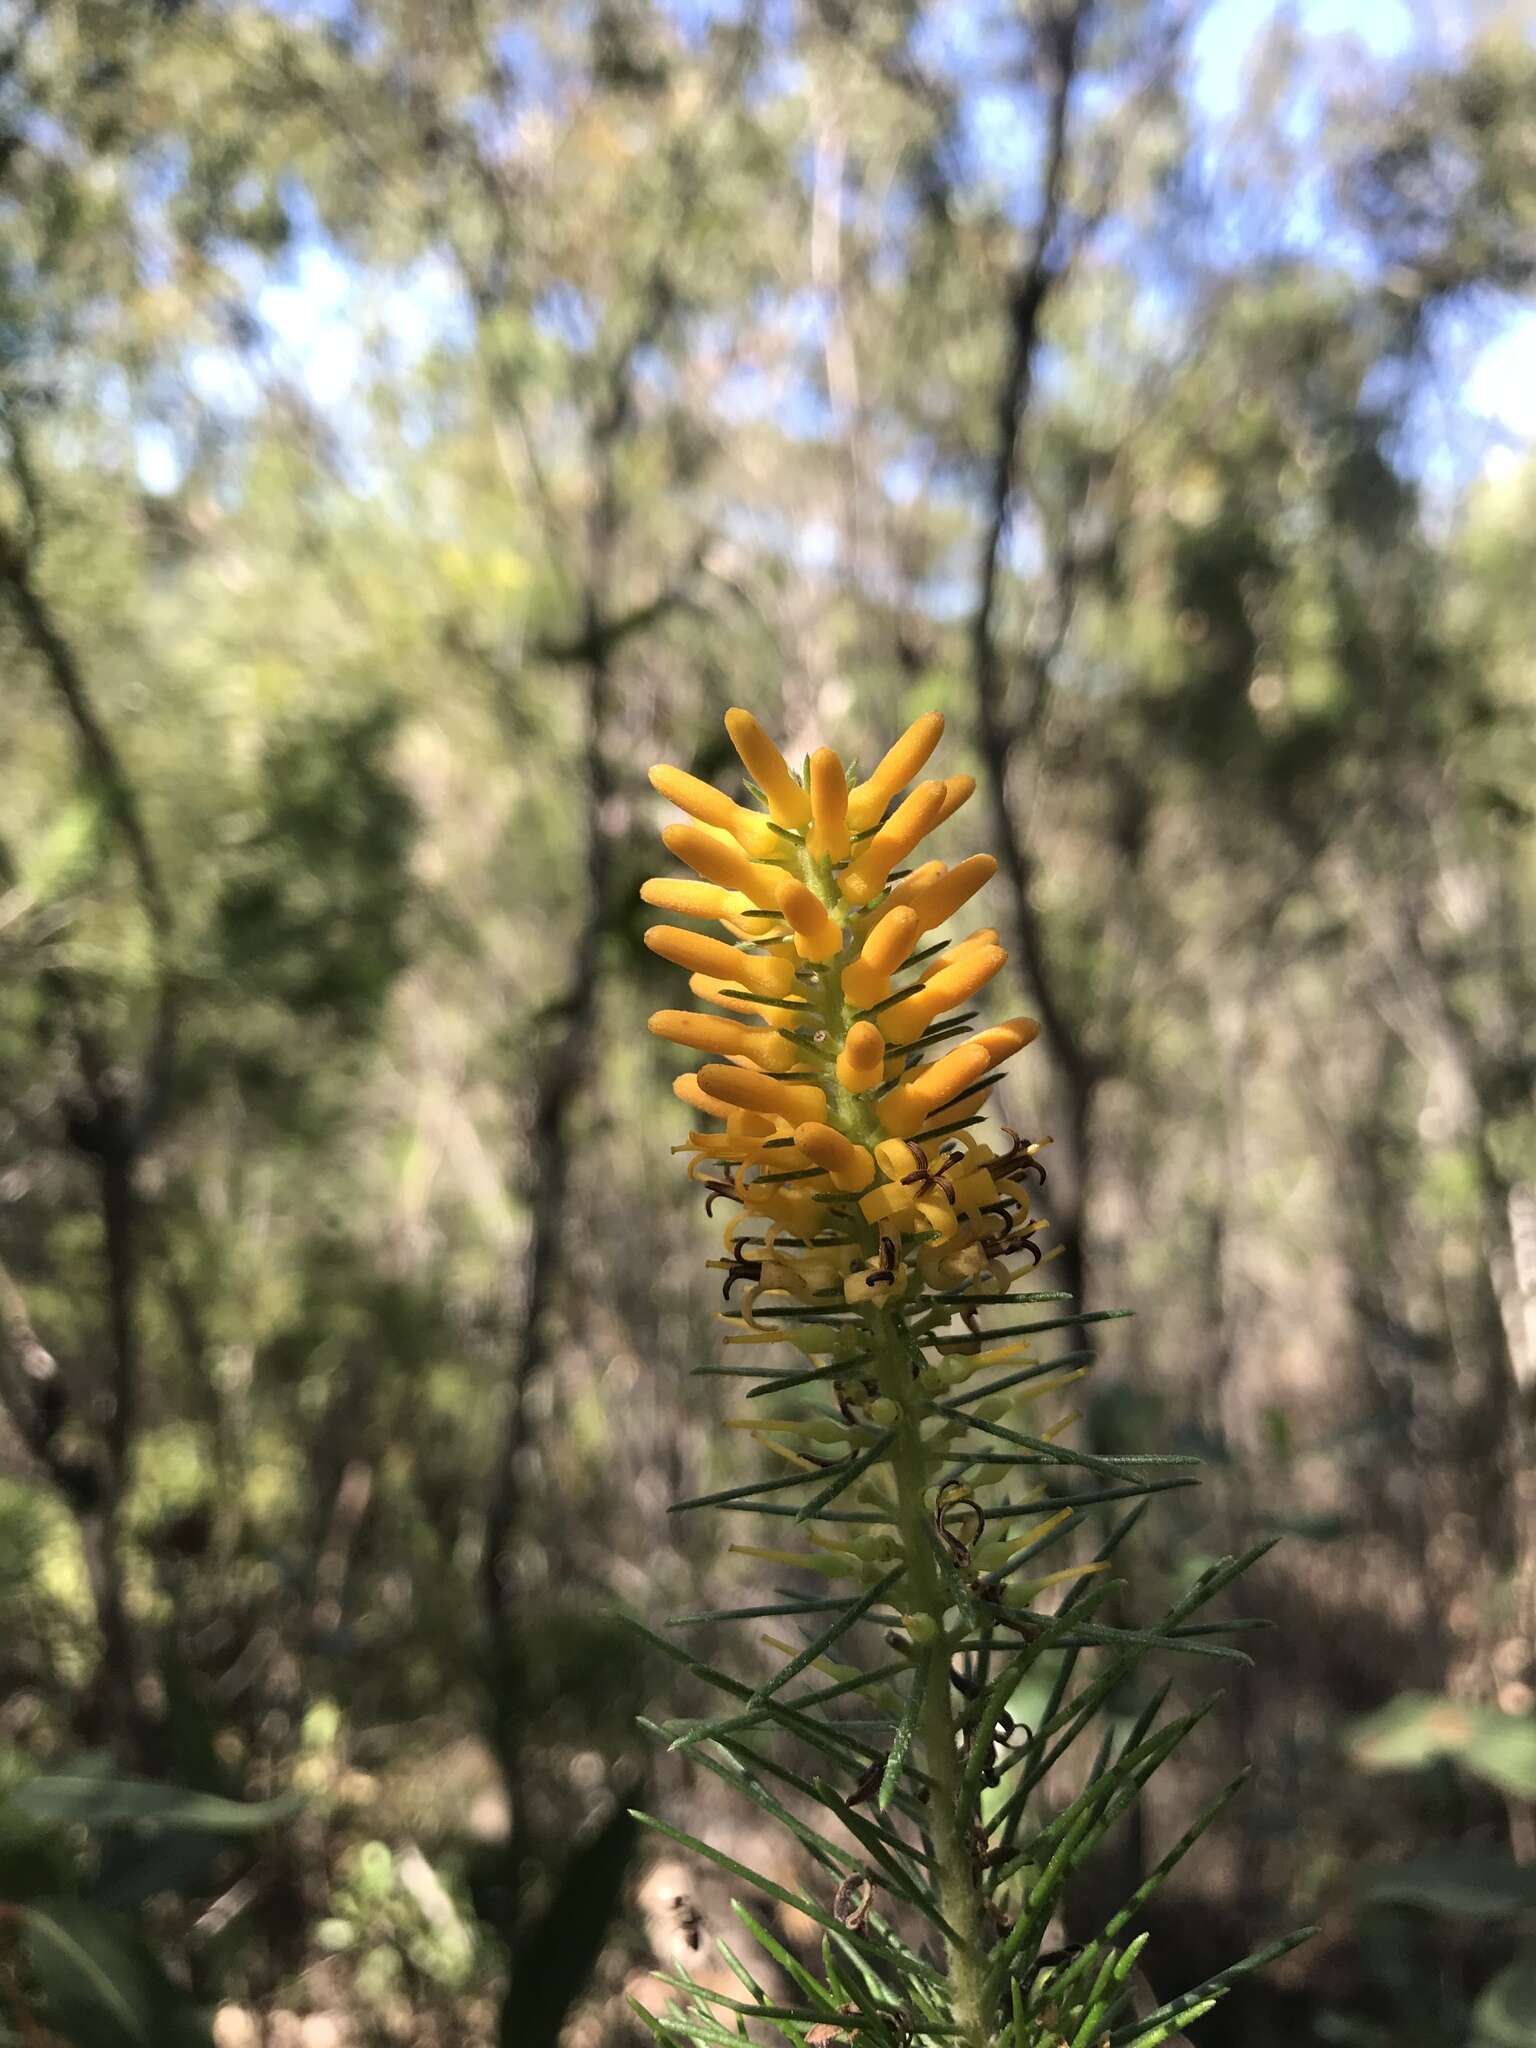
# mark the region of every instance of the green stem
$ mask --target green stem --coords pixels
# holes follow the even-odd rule
[[[922,1766],[931,1780],[929,1819],[936,1857],[941,1908],[957,1939],[947,1942],[955,2017],[970,2048],[988,2048],[993,2033],[987,2019],[985,1952],[977,1878],[960,1819],[962,1768],[957,1751],[949,1647],[943,1620],[949,1601],[931,1549],[926,1491],[927,1465],[919,1431],[919,1413],[911,1407],[912,1371],[898,1314],[880,1312],[881,1333],[876,1365],[882,1392],[903,1406],[891,1457],[897,1488],[898,1521],[913,1617],[922,1616],[933,1634],[918,1652],[927,1662],[921,1724]]]
[[[901,1410],[889,1456],[897,1488],[897,1520],[902,1552],[907,1562],[908,1612],[918,1621],[916,1651],[926,1665],[919,1733],[922,1767],[931,1782],[929,1822],[935,1849],[941,1909],[954,1938],[946,1939],[954,2016],[966,2048],[989,2048],[994,2036],[988,2015],[982,1905],[977,1875],[961,1819],[963,1770],[957,1751],[949,1650],[944,1621],[949,1599],[931,1547],[927,1460],[920,1432],[923,1405],[915,1398],[913,1354],[901,1308],[867,1309],[873,1362],[882,1393]],[[823,1079],[832,1123],[851,1139],[871,1149],[884,1135],[869,1099],[852,1095],[838,1083],[828,1060]],[[841,1046],[852,1020],[841,990],[841,957],[816,968],[816,1007],[825,1024],[828,1046]],[[829,867],[801,853],[802,878],[841,923],[847,917]],[[868,1225],[866,1250],[874,1250],[879,1233]]]

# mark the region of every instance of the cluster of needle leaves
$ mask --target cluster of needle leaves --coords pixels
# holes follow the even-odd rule
[[[937,1513],[926,1532],[947,1601],[939,1643],[924,1657],[905,1616],[888,1604],[900,1565],[855,1593],[828,1597],[787,1587],[754,1604],[683,1617],[675,1631],[739,1624],[801,1629],[804,1645],[757,1685],[691,1656],[676,1637],[644,1631],[652,1645],[723,1695],[730,1708],[710,1720],[646,1726],[736,1789],[799,1844],[807,1879],[792,1891],[653,1816],[640,1816],[662,1835],[820,1929],[819,1953],[797,1955],[741,1901],[734,1905],[747,1941],[716,1940],[735,1990],[707,1987],[681,1968],[662,1973],[674,2000],[662,2018],[635,2010],[658,2042],[712,2044],[775,2039],[809,2048],[900,2048],[949,2039],[973,2048],[1150,2048],[1179,2039],[1238,1980],[1307,1938],[1302,1931],[1158,2004],[1137,1964],[1147,1938],[1138,1916],[1242,1784],[1245,1771],[1197,1815],[1102,1926],[1068,1941],[1072,1880],[1216,1702],[1166,1717],[1172,1679],[1151,1677],[1166,1658],[1250,1661],[1220,1637],[1255,1625],[1206,1613],[1268,1546],[1209,1564],[1153,1626],[1116,1623],[1125,1588],[1113,1565],[1156,1494],[1194,1482],[1162,1471],[1192,1459],[1100,1455],[981,1421],[975,1405],[1034,1376],[1093,1363],[1084,1347],[932,1401],[934,1413],[981,1427],[979,1441],[957,1431],[954,1466],[1020,1492],[1052,1526],[1026,1560],[1098,1522],[1098,1547],[1039,1605],[1003,1604],[997,1579],[970,1570],[965,1518]],[[889,1451],[888,1433],[873,1432],[831,1466],[764,1478],[677,1503],[677,1509],[876,1524],[877,1511],[847,1504]],[[955,1768],[935,1773],[920,1738],[926,1686],[949,1685]],[[765,1395],[832,1381],[845,1365],[705,1367],[754,1378]],[[967,1928],[947,1915],[939,1839],[962,1842],[975,1915]],[[857,1325],[860,1312],[783,1307],[786,1322]],[[1031,1336],[1102,1319],[1068,1309],[1035,1322]],[[970,2012],[956,1996],[962,1975],[971,1979]],[[1008,1301],[1063,1302],[1062,1295],[1013,1296]],[[766,1987],[762,1956],[777,1967]]]

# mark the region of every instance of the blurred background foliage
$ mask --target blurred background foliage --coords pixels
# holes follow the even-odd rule
[[[1103,1446],[1174,1437],[1210,1464],[1140,1545],[1147,1598],[1202,1557],[1285,1531],[1249,1594],[1279,1633],[1104,1868],[1117,1899],[1242,1760],[1255,1784],[1155,1913],[1162,1994],[1304,1916],[1324,1933],[1205,2024],[1210,2043],[1526,2048],[1536,2041],[1536,666],[1536,462],[1527,443],[1536,267],[1536,39],[1519,4],[1250,8],[1241,0],[583,0],[7,0],[0,8],[0,1598],[0,2039],[629,2044],[621,1992],[728,1921],[704,1876],[638,1850],[623,1813],[640,1778],[681,1824],[728,1844],[748,1822],[634,1737],[635,1713],[686,1711],[687,1671],[652,1668],[614,1617],[705,1609],[751,1579],[667,1502],[738,1471],[714,1404],[704,1226],[666,1151],[682,1120],[643,1014],[662,997],[634,889],[655,863],[650,759],[728,777],[720,712],[746,703],[797,752],[823,739],[870,756],[906,717],[937,707],[983,787],[952,839],[1002,856],[987,904],[1044,1034],[1012,1120],[1053,1134],[1051,1209],[1072,1284],[1139,1314],[1103,1362],[1086,1426]],[[1491,364],[1516,426],[1488,415]]]

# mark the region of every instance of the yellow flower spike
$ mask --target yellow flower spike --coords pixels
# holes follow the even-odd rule
[[[850,902],[861,907],[877,895],[891,873],[937,823],[944,802],[945,786],[941,781],[929,781],[918,786],[878,830],[854,860],[838,874],[838,890]]]
[[[889,749],[870,775],[850,792],[847,809],[849,827],[855,832],[865,831],[880,819],[898,792],[917,776],[939,743],[945,727],[941,713],[926,713],[913,722]]]
[[[660,925],[649,928],[643,936],[648,948],[675,965],[715,976],[727,983],[771,997],[786,994],[794,985],[793,963],[776,956],[754,954],[741,951],[723,941],[677,927]]]
[[[772,821],[792,831],[803,827],[811,817],[810,796],[792,774],[779,750],[751,712],[738,707],[728,710],[725,716],[726,731],[749,776],[766,797]]]
[[[900,886],[901,897],[917,911],[922,932],[927,932],[946,922],[996,874],[997,862],[991,855],[977,854],[947,868],[935,863],[939,872],[925,876],[925,869],[917,869]]]
[[[875,1175],[874,1161],[869,1151],[829,1125],[817,1122],[808,1122],[797,1126],[795,1133],[796,1146],[807,1158],[830,1174],[834,1185],[840,1192],[855,1193],[867,1187]]]
[[[924,982],[920,990],[881,1014],[882,1030],[889,1041],[899,1045],[917,1037],[945,1011],[964,1004],[1005,965],[1009,956],[1003,947],[982,945],[964,949],[959,956]]]
[[[804,883],[786,876],[777,889],[777,905],[791,928],[796,949],[801,958],[819,963],[835,957],[842,950],[844,937],[842,928],[832,919],[818,897]]]
[[[1028,1144],[1011,1133],[986,1145],[958,1127],[980,1117],[1008,1058],[1037,1034],[1027,1017],[972,1032],[934,1029],[995,977],[1008,956],[992,927],[950,937],[948,922],[996,873],[991,857],[924,861],[922,839],[975,793],[969,775],[919,781],[943,722],[919,719],[853,793],[836,753],[819,748],[799,783],[753,717],[733,710],[730,734],[767,806],[767,820],[709,784],[663,767],[653,784],[690,815],[663,837],[698,879],[648,883],[644,899],[669,916],[647,943],[682,968],[699,1009],[659,1009],[650,1030],[705,1056],[676,1091],[718,1126],[694,1130],[680,1152],[720,1236],[712,1281],[725,1287],[717,1312],[725,1345],[775,1348],[790,1370],[755,1349],[730,1369],[769,1386],[811,1383],[831,1401],[791,1419],[744,1415],[727,1425],[803,1506],[823,1498],[793,1547],[732,1546],[738,1555],[825,1574],[839,1590],[878,1587],[889,1609],[908,1618],[915,1678],[928,1684],[914,1752],[939,1788],[930,1814],[944,1816],[943,1761],[960,1764],[958,1708],[943,1677],[952,1647],[966,1628],[966,1597],[1014,1599],[1042,1541],[1071,1535],[1059,1502],[1040,1497],[1035,1531],[1023,1526],[1032,1486],[1007,1492],[996,1446],[1000,1416],[1040,1416],[1039,1432],[1053,1441],[1080,1418],[1058,1415],[1075,1372],[988,1331],[982,1309],[1004,1303],[1036,1254]],[[933,1559],[933,1490],[953,1479],[971,1501],[974,1529],[938,1524],[950,1556]],[[962,1822],[946,1856],[962,1880],[969,1865]],[[981,2042],[996,2030],[980,2007],[961,2030]],[[874,1511],[870,1533],[839,1527],[851,1508]],[[1084,1572],[1080,1566],[1021,1586],[1019,1598]],[[718,938],[676,928],[712,916]],[[892,1715],[906,1712],[902,1681],[889,1692]],[[771,1638],[778,1655],[799,1656],[793,1642]],[[831,1507],[841,1475],[848,1506]],[[755,1504],[756,1486],[731,1497]]]
[[[764,1072],[779,1074],[789,1071],[801,1056],[797,1046],[769,1027],[755,1027],[703,1013],[660,1010],[649,1016],[648,1027],[652,1034],[693,1050],[749,1059]]]
[[[867,1008],[885,999],[891,988],[891,978],[915,948],[921,929],[916,913],[909,908],[900,908],[882,922],[866,939],[857,958],[842,970],[841,983],[845,1002],[856,1008]]]
[[[664,845],[705,880],[747,897],[752,906],[769,911],[777,911],[775,890],[782,876],[779,869],[752,862],[737,844],[715,834],[708,828],[697,824],[668,826],[661,834]]]
[[[910,1137],[942,1108],[961,1106],[953,1099],[993,1067],[1030,1043],[1039,1031],[1034,1019],[1019,1017],[1001,1025],[990,1027],[896,1086],[876,1103],[877,1117],[891,1135]],[[705,1086],[712,1085],[707,1078],[711,1070],[705,1069]]]
[[[764,920],[749,919],[745,914],[755,909],[751,899],[745,895],[708,882],[692,882],[672,877],[655,877],[643,883],[640,892],[642,900],[652,907],[677,915],[722,921],[741,935],[761,936]]]
[[[662,763],[649,771],[650,784],[666,799],[701,823],[727,832],[752,860],[773,859],[781,849],[783,843],[764,816],[739,804],[712,785],[680,769]]]
[[[840,862],[848,858],[851,846],[847,817],[849,793],[844,765],[834,750],[822,746],[811,756],[809,765],[810,799],[813,824],[806,841],[808,850],[814,859]]]
[[[699,1071],[699,1083],[709,1095],[742,1108],[785,1118],[792,1126],[807,1121],[826,1121],[828,1110],[826,1096],[819,1087],[785,1081],[753,1070],[708,1064]]]
[[[851,1094],[862,1094],[879,1085],[884,1076],[886,1053],[885,1041],[877,1025],[867,1020],[860,1020],[850,1027],[836,1062],[836,1077],[841,1086]]]

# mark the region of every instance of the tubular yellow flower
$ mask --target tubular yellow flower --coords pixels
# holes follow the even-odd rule
[[[967,1001],[1006,964],[1008,955],[1001,946],[982,944],[963,948],[957,957],[926,978],[916,992],[882,1012],[882,1029],[889,1042],[903,1044],[920,1035],[942,1013]]]
[[[797,1063],[798,1049],[777,1031],[766,1027],[755,1027],[702,1013],[662,1010],[651,1014],[647,1026],[654,1035],[696,1050],[750,1060],[763,1071],[776,1074],[787,1072]]]
[[[943,782],[929,781],[915,789],[877,831],[855,859],[838,874],[837,885],[844,897],[854,905],[865,905],[881,890],[890,874],[936,824],[944,807],[946,790]]]
[[[805,826],[811,815],[810,799],[802,786],[793,778],[781,753],[751,713],[738,707],[726,712],[725,723],[731,742],[747,771],[767,801],[773,822],[792,830]]]
[[[917,775],[935,750],[944,730],[943,716],[935,712],[918,717],[890,748],[871,774],[849,794],[848,821],[852,831],[863,832],[881,817],[897,793]]]
[[[891,993],[891,977],[911,954],[920,935],[920,925],[916,913],[909,908],[899,908],[877,926],[866,938],[858,957],[850,962],[842,971],[842,990],[845,1001],[854,1009],[864,1009],[882,1001]]]
[[[875,1163],[869,1151],[827,1124],[808,1121],[796,1128],[795,1137],[796,1146],[812,1162],[827,1171],[840,1191],[857,1192],[868,1187],[874,1177]]]
[[[849,792],[843,764],[833,749],[822,747],[811,756],[809,766],[809,792],[813,823],[805,844],[813,858],[837,862],[848,859],[851,844],[848,823]]]
[[[797,952],[806,960],[820,962],[830,959],[842,951],[844,940],[842,928],[831,918],[822,902],[804,883],[786,876],[777,890],[777,904],[792,932]]]
[[[720,920],[740,916],[754,907],[749,898],[707,882],[690,882],[669,877],[656,877],[643,882],[640,893],[642,900],[653,907],[679,915]]]
[[[976,787],[975,779],[968,775],[957,775],[946,778],[944,782],[945,798],[935,824],[943,824],[970,799]]]
[[[706,1092],[729,1104],[780,1118],[793,1125],[808,1121],[823,1121],[828,1113],[827,1099],[820,1088],[810,1084],[798,1084],[749,1069],[708,1064],[699,1071],[699,1081]]]
[[[922,973],[922,981],[927,982],[956,962],[970,951],[980,947],[997,947],[1000,943],[1000,935],[995,927],[983,927],[971,933],[924,966]]]
[[[893,1089],[877,1103],[877,1115],[885,1130],[896,1136],[911,1136],[939,1109],[946,1106],[995,1065],[1033,1041],[1039,1026],[1030,1018],[1018,1018],[983,1031]]]
[[[782,878],[780,870],[750,861],[740,848],[702,825],[665,827],[661,835],[664,845],[707,881],[745,896],[755,908],[776,910],[775,889]]]
[[[767,819],[732,800],[713,786],[684,771],[661,764],[649,770],[652,786],[664,797],[698,821],[729,833],[752,860],[771,859],[779,852],[782,843]]]
[[[867,1020],[851,1023],[836,1062],[836,1080],[849,1095],[861,1095],[878,1085],[883,1078],[887,1047],[878,1026]]]
[[[912,892],[906,898],[918,914],[921,931],[925,933],[948,921],[996,872],[997,861],[990,855],[974,855],[948,869],[939,866],[937,873],[927,875],[921,870],[915,871],[901,887]]]
[[[732,1106],[706,1093],[694,1074],[689,1073],[676,1077],[673,1082],[673,1092],[688,1106],[708,1116],[723,1119],[729,1118],[732,1112]]]
[[[731,992],[741,985],[733,967],[732,979],[697,972],[690,975],[689,989],[698,999],[741,1014],[754,1015],[778,1027],[793,1026],[798,1013],[793,1000],[775,1001],[768,997]]]
[[[713,938],[676,927],[663,925],[650,928],[645,935],[646,946],[670,962],[693,971],[716,975],[724,982],[769,996],[785,995],[794,985],[793,963],[778,957],[743,952]]]
[[[861,946],[866,945],[870,936],[884,920],[898,909],[915,904],[923,893],[947,872],[945,862],[934,860],[922,863],[913,869],[898,883],[892,886],[862,914],[855,928]]]

